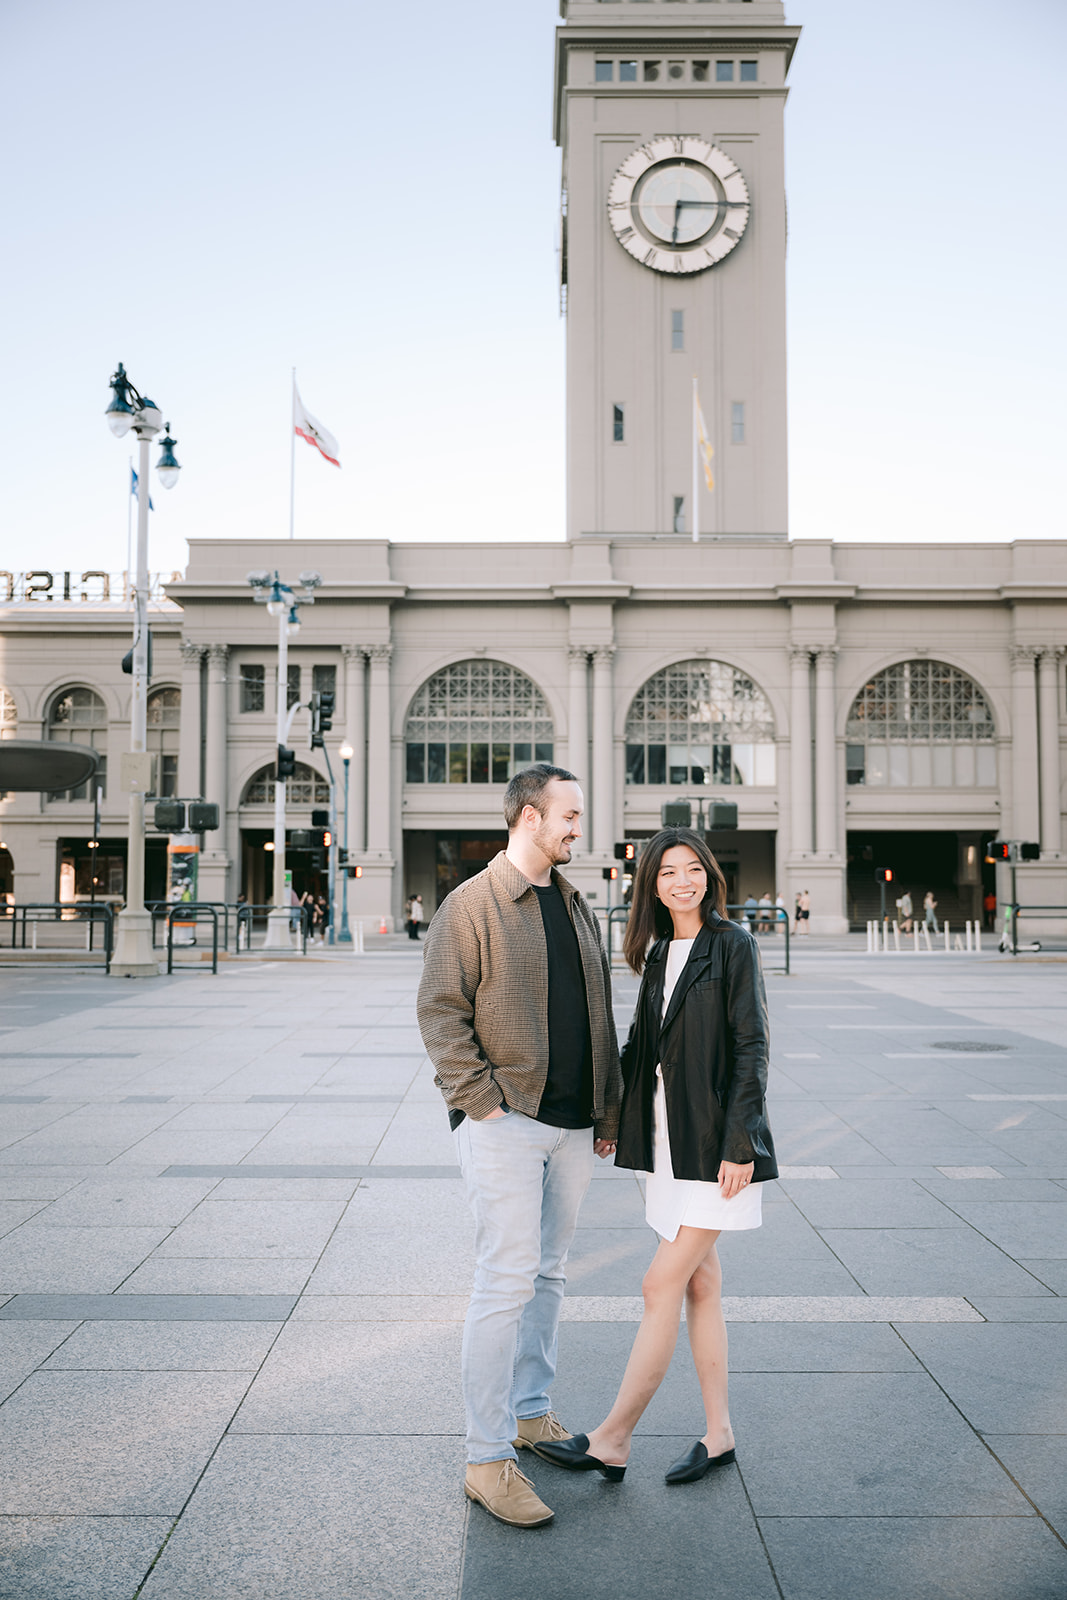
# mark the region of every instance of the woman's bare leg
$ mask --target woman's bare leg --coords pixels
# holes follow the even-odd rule
[[[700,1385],[705,1410],[707,1430],[702,1441],[712,1458],[732,1448],[735,1442],[729,1419],[728,1398],[728,1341],[721,1299],[722,1273],[716,1247],[714,1243],[691,1277],[686,1290],[687,1325],[690,1346]]]
[[[606,1463],[622,1465],[627,1461],[634,1428],[664,1379],[677,1341],[682,1305],[688,1283],[715,1244],[717,1231],[682,1226],[673,1242],[661,1241],[642,1283],[645,1309],[617,1397],[607,1418],[589,1436],[589,1452]]]

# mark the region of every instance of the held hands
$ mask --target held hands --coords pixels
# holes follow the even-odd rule
[[[754,1163],[740,1165],[723,1160],[720,1166],[718,1180],[723,1200],[728,1200],[733,1198],[750,1184],[754,1170]]]
[[[599,1139],[595,1139],[593,1145],[594,1153],[602,1159],[605,1159],[615,1153],[616,1147],[616,1141],[612,1140]]]

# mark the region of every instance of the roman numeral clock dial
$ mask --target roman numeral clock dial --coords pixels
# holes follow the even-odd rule
[[[739,168],[722,150],[696,137],[660,137],[635,150],[616,171],[609,190],[607,212],[618,242],[639,262],[653,270],[673,274],[693,274],[715,265],[735,248],[744,233],[751,210],[747,186]]]

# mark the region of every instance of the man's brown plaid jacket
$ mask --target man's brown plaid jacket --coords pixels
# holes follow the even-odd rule
[[[547,948],[539,903],[530,883],[501,851],[484,871],[454,889],[433,917],[425,940],[425,965],[418,996],[418,1022],[454,1127],[468,1114],[477,1121],[504,1103],[514,1110],[533,1117],[538,1110],[549,1067]],[[597,1139],[616,1138],[622,1085],[617,1040],[611,1006],[610,974],[597,920],[577,890],[553,870],[552,878],[562,893],[577,936],[586,990],[593,1062],[594,1103],[589,1112]]]

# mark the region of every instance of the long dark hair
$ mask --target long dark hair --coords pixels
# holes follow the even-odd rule
[[[654,939],[673,933],[673,924],[669,911],[656,894],[656,884],[663,856],[667,850],[677,846],[689,847],[697,857],[707,873],[707,890],[702,906],[705,923],[711,923],[714,913],[726,916],[727,885],[724,876],[708,846],[699,834],[687,827],[664,828],[645,844],[635,874],[630,913],[623,942],[624,954],[628,964],[638,976],[643,972],[648,948]]]

